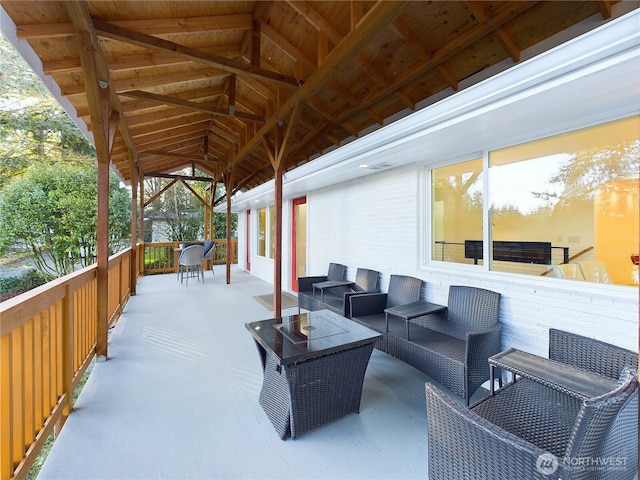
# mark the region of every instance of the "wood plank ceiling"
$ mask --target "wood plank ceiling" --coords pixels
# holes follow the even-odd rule
[[[97,150],[103,149],[122,179],[130,182],[133,167],[146,175],[171,173],[186,168],[202,170],[216,181],[233,177],[232,192],[252,188],[274,177],[275,163],[287,171],[390,121],[416,109],[418,104],[441,92],[457,92],[461,81],[505,59],[516,64],[525,49],[593,15],[609,18],[613,1],[300,1],[91,1],[85,2],[5,0],[2,5],[17,27],[18,38],[27,40],[43,63],[44,72],[51,76],[94,136]]]

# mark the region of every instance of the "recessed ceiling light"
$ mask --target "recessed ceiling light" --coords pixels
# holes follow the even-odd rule
[[[367,168],[370,166],[367,164],[361,164],[357,166],[359,166],[359,168]]]

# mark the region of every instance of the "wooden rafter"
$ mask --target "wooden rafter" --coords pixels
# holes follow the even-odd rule
[[[202,161],[203,157],[195,155],[190,155],[177,153],[169,151],[155,150],[148,150],[150,151],[141,152],[141,156],[162,156],[176,158],[184,160],[193,161]]]
[[[342,64],[353,58],[361,47],[368,42],[370,38],[376,34],[376,30],[393,21],[399,16],[407,2],[397,2],[379,2],[369,11],[360,23],[357,29],[353,31],[338,45],[334,49],[325,61],[311,77],[301,87],[298,95],[290,97],[279,110],[281,116],[289,113],[299,101],[303,101],[313,95],[318,88],[331,77],[333,73]],[[272,116],[256,135],[252,138],[231,162],[231,165],[235,165],[259,144],[263,136],[273,128],[277,120],[276,116]]]
[[[174,184],[178,182],[178,178],[174,178],[172,181],[165,186],[159,191],[154,194],[151,198],[144,202],[144,207],[146,207],[149,205],[163,193],[173,186]],[[145,178],[147,176],[146,172],[145,174]]]
[[[105,59],[110,71],[114,72],[133,71],[138,71],[148,68],[156,68],[160,66],[167,66],[188,63],[185,59],[178,57],[174,54],[159,52],[153,52],[145,54],[138,54],[123,56],[107,57]],[[43,71],[47,74],[75,73],[82,71],[81,61],[75,58],[69,59],[60,59],[45,61],[43,63]],[[239,50],[237,45],[220,45],[222,46],[209,47],[198,49],[204,53],[213,54],[230,58],[239,57]]]
[[[179,180],[204,206],[204,207],[210,211],[213,211],[212,207],[210,206],[208,201],[207,201],[203,198],[187,183],[185,178],[180,178]],[[212,179],[208,179],[209,182]],[[196,177],[190,177],[193,178],[198,178]]]
[[[114,92],[128,91],[143,88],[153,88],[161,85],[184,84],[190,82],[197,82],[201,83],[204,79],[214,80],[227,77],[228,73],[223,70],[209,67],[207,68],[193,69],[183,72],[179,72],[156,75],[142,76],[112,81],[111,87]],[[75,95],[83,95],[85,92],[85,85],[80,84],[61,88],[61,91],[64,96],[71,97]]]
[[[312,2],[305,0],[275,0],[267,2],[200,2],[191,0],[142,2],[135,8],[120,8],[126,0],[103,2],[53,0],[33,3],[7,0],[2,7],[15,23],[18,37],[27,40],[66,100],[97,139],[97,150],[127,182],[134,169],[170,173],[189,166],[217,176],[235,166],[235,179],[249,189],[273,177],[267,146],[277,165],[292,169],[378,125],[384,125],[436,97],[460,89],[459,82],[474,83],[479,72],[509,57],[514,62],[520,61],[521,52],[575,25],[588,29],[600,23],[593,16],[599,14],[605,20],[626,11],[628,7],[613,8],[617,0],[554,2],[469,0],[461,2],[407,2],[405,7],[395,4],[400,13],[380,20],[375,30],[365,30],[380,8],[392,10],[394,2]],[[277,81],[258,74],[285,76],[291,83]],[[75,45],[83,45],[85,52],[74,52]],[[366,42],[357,41],[360,35],[369,35]],[[296,95],[300,106],[293,107]],[[38,15],[31,9],[38,4]]]
[[[208,54],[176,43],[103,21],[94,18],[94,23],[97,33],[102,36],[154,50],[174,53],[189,61],[193,61],[215,67],[228,72],[247,75],[269,81],[297,86],[301,84],[301,80],[254,66],[241,63],[213,54]]]
[[[364,109],[368,108],[387,96],[390,91],[397,91],[409,84],[417,78],[434,69],[441,64],[478,40],[491,33],[501,26],[521,13],[534,6],[538,2],[528,1],[511,3],[493,16],[490,22],[483,23],[458,36],[454,40],[430,55],[428,61],[420,64],[395,77],[385,91],[375,92],[365,98],[355,107],[345,112],[334,120],[340,124]]]
[[[199,103],[166,96],[138,90],[132,90],[134,91],[120,92],[121,95],[133,98],[143,99],[162,104],[177,106],[193,110],[209,113],[213,115],[236,117],[245,120],[264,122],[265,118],[258,115],[251,114],[240,111],[235,111],[232,113],[228,110],[212,108]]]
[[[211,182],[214,180],[209,177],[203,177],[184,175],[168,174],[157,172],[147,172],[144,177],[153,178],[161,178],[174,179],[182,181],[196,181]]]
[[[178,34],[237,29],[247,29],[251,28],[252,15],[244,14],[220,15],[204,17],[186,18],[171,18],[128,21],[114,21],[112,24],[126,28],[134,28],[140,32],[151,35],[172,33]],[[60,23],[58,24],[35,24],[21,25],[18,29],[18,38],[32,40],[46,38],[56,38],[73,36],[76,32],[72,23]]]

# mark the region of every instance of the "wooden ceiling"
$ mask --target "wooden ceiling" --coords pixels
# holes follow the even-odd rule
[[[274,167],[288,171],[426,104],[435,94],[454,93],[464,80],[500,62],[519,63],[522,51],[594,15],[609,19],[613,2],[605,1],[258,1],[13,1],[3,0],[3,7],[17,27],[18,38],[27,40],[42,62],[44,72],[51,76],[93,135],[99,158],[108,158],[124,181],[132,179],[132,167],[145,174],[170,173],[186,168],[199,169],[218,181],[232,181],[232,191],[250,189],[274,177]]]

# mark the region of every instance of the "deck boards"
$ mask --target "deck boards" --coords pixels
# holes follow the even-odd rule
[[[427,436],[424,383],[430,379],[416,370],[379,351],[374,351],[366,374],[360,413],[350,415],[304,434],[298,438],[281,441],[258,402],[262,376],[259,358],[245,322],[269,318],[271,313],[250,297],[270,292],[271,286],[244,272],[233,270],[229,286],[224,283],[224,272],[221,268],[215,277],[206,271],[206,284],[191,282],[188,287],[180,285],[173,274],[143,277],[121,318],[110,334],[108,361],[96,364],[76,405],[42,469],[39,479],[112,479],[199,478],[358,479],[427,478]],[[295,307],[282,313],[295,313]]]

